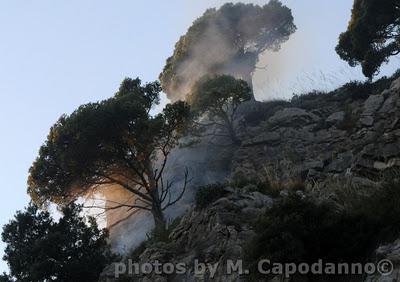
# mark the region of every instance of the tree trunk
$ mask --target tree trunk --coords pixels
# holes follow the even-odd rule
[[[236,131],[235,131],[233,123],[234,121],[229,120],[228,116],[227,118],[226,116],[225,121],[228,132],[229,135],[234,145],[239,146],[241,145],[241,141],[237,136]]]
[[[242,79],[247,82],[249,87],[250,87],[251,91],[251,96],[250,101],[255,101],[254,91],[253,86],[253,76],[252,78],[253,73],[249,71],[248,73],[244,73],[242,76]]]
[[[154,179],[152,166],[150,161],[148,161],[146,165],[147,174],[148,178],[148,183],[150,187],[150,189],[149,193],[152,199],[152,203],[151,212],[152,213],[155,226],[155,230],[154,230],[156,234],[164,234],[166,230],[166,222],[162,209],[162,203],[160,198],[158,186],[156,180]]]
[[[152,209],[151,214],[152,212],[154,222],[155,224],[155,228],[154,230],[156,234],[165,234],[167,226],[166,225],[166,221],[163,213],[161,209],[161,204],[159,203],[153,203]]]
[[[229,128],[229,133],[231,137],[232,141],[235,144],[233,145],[239,146],[241,145],[241,141],[237,136],[235,130],[234,130],[232,125],[230,123]]]

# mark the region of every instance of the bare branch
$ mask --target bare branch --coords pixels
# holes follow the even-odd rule
[[[188,179],[188,177],[189,173],[187,168],[185,169],[184,184],[182,190],[178,197],[175,200],[171,201],[171,193],[169,190],[169,198],[168,203],[161,209],[164,210],[173,205],[180,200],[181,200],[186,190],[187,185],[192,181],[192,177],[191,179]]]
[[[121,204],[110,207],[105,207],[93,205],[88,206],[84,206],[84,208],[90,209],[94,208],[98,209],[102,209],[106,211],[114,210],[117,209],[125,207],[130,209],[128,210],[135,209],[139,209],[144,210],[151,211],[151,209],[147,207],[138,205]]]
[[[119,185],[136,195],[140,197],[145,200],[152,202],[152,198],[149,196],[141,192],[137,189],[131,187],[125,183],[119,180],[107,175],[102,175],[104,178],[109,179],[109,180],[114,182],[114,183]]]

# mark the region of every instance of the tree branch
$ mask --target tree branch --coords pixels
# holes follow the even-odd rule
[[[184,184],[182,190],[178,197],[175,200],[171,201],[171,193],[169,188],[168,195],[169,193],[169,198],[168,203],[161,209],[164,210],[173,205],[181,199],[182,199],[183,196],[186,190],[187,185],[192,181],[192,179],[188,179],[188,175],[189,173],[187,168],[185,169]]]

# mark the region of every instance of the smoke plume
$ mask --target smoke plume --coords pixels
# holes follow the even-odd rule
[[[168,59],[163,71],[160,75],[160,80],[163,88],[171,102],[184,99],[196,81],[205,75],[220,74],[229,74],[246,81],[251,85],[251,78],[258,60],[259,55],[266,50],[278,50],[283,42],[285,42],[296,29],[290,9],[282,5],[278,0],[271,0],[268,4],[261,6],[250,4],[225,4],[219,9],[208,9],[201,17],[195,21],[186,34],[182,36],[176,44],[173,55]]]

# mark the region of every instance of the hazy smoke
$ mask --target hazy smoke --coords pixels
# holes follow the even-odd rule
[[[184,99],[185,95],[189,93],[194,83],[206,74],[216,73],[217,70],[212,70],[215,65],[223,65],[224,62],[231,61],[236,53],[236,50],[229,43],[225,41],[223,36],[216,26],[211,24],[207,29],[197,45],[193,49],[190,56],[179,65],[177,69],[177,74],[183,82],[179,86],[173,94],[167,95],[171,100],[175,101],[180,99]],[[224,69],[224,73],[232,74],[234,70]],[[222,69],[217,71],[222,73]]]
[[[290,10],[274,0],[262,7],[249,4],[226,4],[218,10],[208,10],[200,19],[196,21],[185,36],[180,39],[175,49],[174,56],[169,59],[163,73],[160,78],[164,90],[172,101],[183,99],[190,91],[194,83],[204,75],[217,74],[229,74],[252,83],[252,75],[260,53],[267,49],[277,50],[280,46],[295,30]],[[233,151],[231,147],[210,146],[209,140],[205,140],[191,148],[177,148],[171,152],[163,179],[174,180],[173,192],[179,194],[183,185],[185,168],[189,169],[191,182],[183,199],[165,212],[168,218],[172,218],[183,213],[193,205],[193,197],[198,187],[207,184],[224,181],[230,172],[230,166],[232,162]],[[145,239],[147,234],[153,227],[153,221],[151,215],[147,212],[140,211],[133,213],[125,209],[119,209],[107,212],[107,226],[109,227],[113,249],[121,253],[127,253]],[[105,194],[106,200],[116,202],[133,201],[132,196],[117,189],[112,189]]]
[[[210,9],[191,26],[186,34],[176,44],[173,56],[169,58],[160,79],[164,90],[171,101],[183,100],[190,91],[195,82],[205,75],[222,74],[229,74],[242,79],[252,85],[252,74],[255,69],[259,54],[267,50],[278,50],[283,42],[285,42],[296,29],[290,9],[280,4],[280,2],[274,0],[263,7],[251,4],[225,4],[219,9]]]
[[[206,184],[218,182],[223,182],[230,172],[230,165],[233,153],[231,148],[227,147],[222,150],[221,147],[210,146],[207,140],[189,148],[177,148],[172,151],[169,157],[164,177],[165,180],[174,181],[174,185],[172,188],[172,198],[180,193],[184,180],[185,167],[189,170],[189,176],[192,180],[188,187],[184,196],[177,204],[166,210],[166,216],[171,219],[181,215],[191,207],[193,206],[193,199],[198,187]],[[140,244],[147,236],[154,226],[152,215],[148,211],[130,210],[126,208],[120,208],[106,212],[106,225],[110,232],[110,237],[112,249],[117,252],[123,254],[127,254]],[[134,199],[131,193],[117,186],[109,186],[102,190],[102,195],[106,200],[105,205],[112,206],[116,203],[133,203]]]

